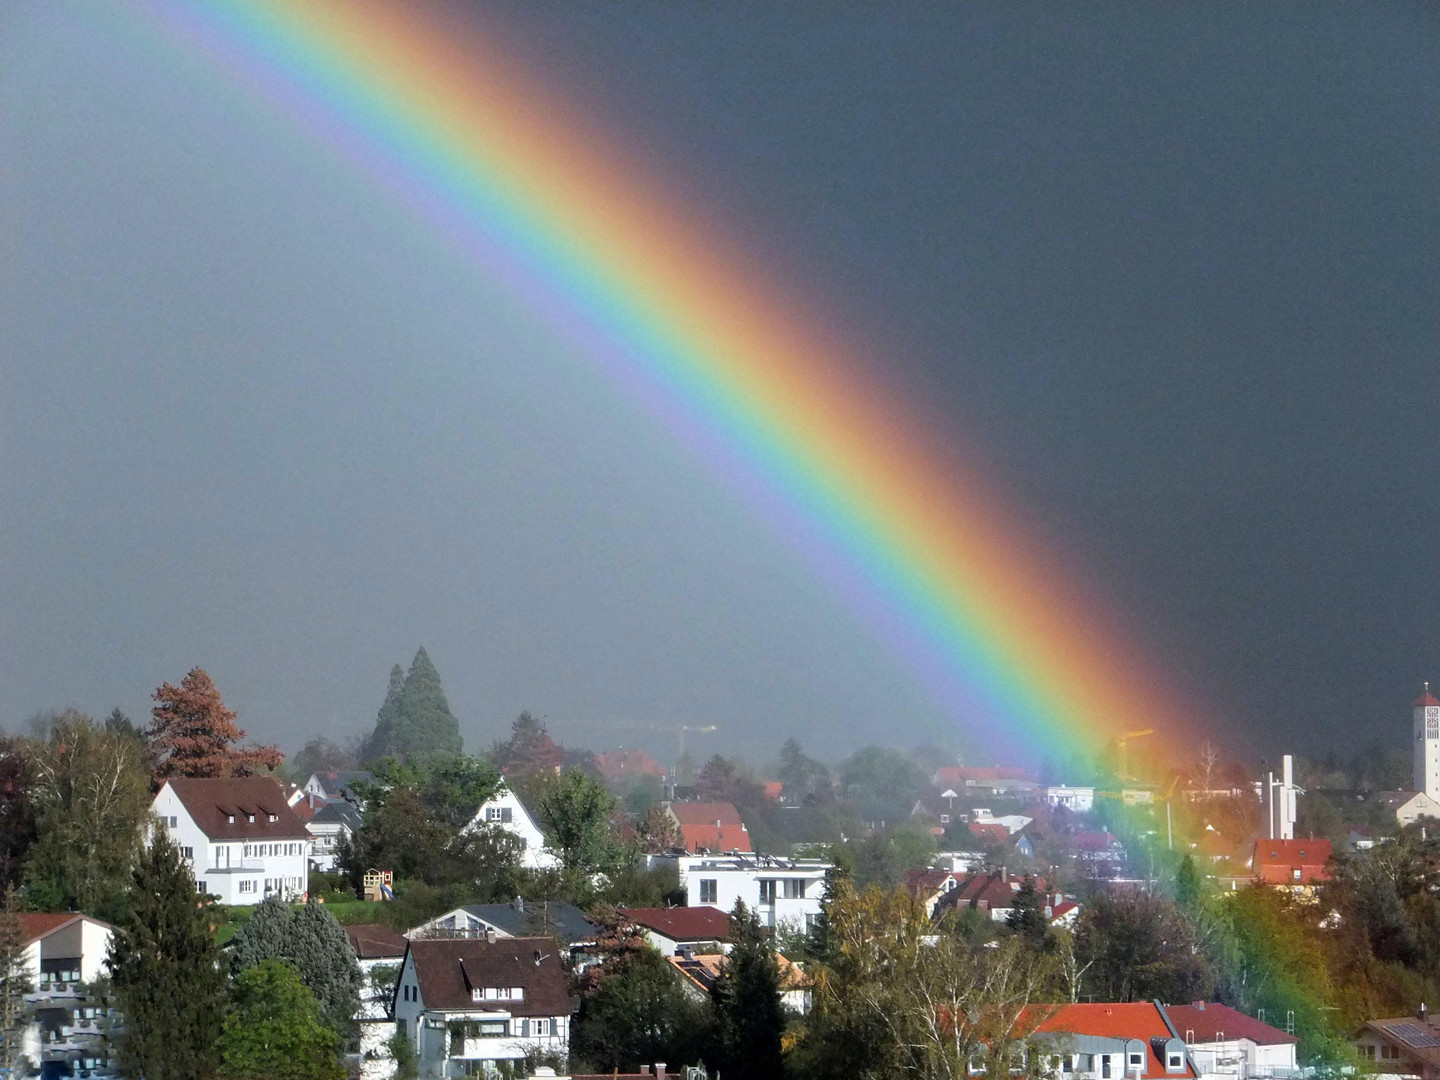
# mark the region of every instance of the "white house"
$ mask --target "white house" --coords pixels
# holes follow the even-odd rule
[[[802,929],[810,927],[820,915],[825,892],[825,877],[834,864],[820,859],[786,859],[763,855],[736,854],[720,856],[698,855],[663,855],[650,857],[650,863],[669,862],[676,866],[681,887],[686,890],[688,907],[708,906],[729,912],[739,900],[757,914],[762,925],[773,928],[785,924]]]
[[[221,902],[234,905],[253,905],[272,894],[297,900],[307,894],[310,836],[277,783],[265,777],[229,778],[174,778],[165,780],[151,807],[191,868],[199,891],[216,896]]]
[[[537,870],[558,869],[562,864],[560,858],[546,847],[544,834],[532,816],[507,784],[502,780],[491,798],[482,803],[468,828],[476,828],[488,825],[504,829],[519,838],[524,846],[520,864],[526,869]]]
[[[1052,807],[1063,808],[1079,813],[1091,812],[1094,805],[1095,791],[1094,787],[1058,786],[1049,786],[1041,789],[1040,793],[1045,802]]]
[[[311,863],[318,872],[329,872],[335,868],[337,855],[342,840],[350,840],[360,828],[363,822],[360,812],[354,805],[343,799],[336,799],[321,804],[303,825],[312,838],[311,853]]]
[[[360,1039],[360,1080],[383,1080],[393,1075],[395,1068],[387,1044],[395,1030],[390,1010],[396,984],[408,944],[406,938],[388,927],[375,923],[344,926],[346,937],[355,953],[363,977],[360,1007],[355,1018],[358,1022]]]
[[[554,940],[548,937],[455,938],[412,940],[404,957],[392,1007],[396,1029],[406,1033],[415,1051],[422,1079],[479,1076],[495,1071],[502,1062],[517,1063],[532,1054],[567,1058],[573,1001],[569,994],[565,971]]]
[[[1171,1023],[1184,1040],[1194,1064],[1203,1077],[1233,1077],[1245,1080],[1298,1076],[1297,1037],[1222,1004],[1198,1001],[1191,1005],[1164,1007]]]
[[[351,788],[357,781],[374,782],[374,775],[367,771],[326,771],[312,773],[300,790],[304,795],[327,801],[345,798],[352,794]]]
[[[86,987],[108,974],[107,955],[113,929],[101,920],[73,913],[23,913],[19,915],[24,962],[35,990],[26,996],[26,1005],[33,1010],[33,1018],[22,1039],[22,1053],[40,1068],[44,1076],[87,1072],[96,1077],[110,1075],[112,1046],[107,1036],[116,1014],[93,998]]]

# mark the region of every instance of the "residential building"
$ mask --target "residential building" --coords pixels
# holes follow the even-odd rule
[[[1415,1015],[1369,1020],[1351,1040],[1361,1060],[1379,1073],[1432,1080],[1440,1076],[1440,1024],[1431,1018],[1426,1007],[1422,1005]]]
[[[819,917],[825,890],[825,877],[834,864],[820,859],[787,859],[755,854],[722,855],[650,856],[651,863],[670,862],[675,865],[689,907],[708,906],[729,912],[739,899],[758,916],[763,926],[776,927],[787,924],[793,928],[808,928]]]
[[[1376,795],[1377,799],[1393,812],[1399,825],[1403,827],[1413,824],[1425,817],[1440,820],[1440,802],[1423,791],[1384,791]]]
[[[323,771],[312,773],[300,790],[305,794],[324,801],[344,799],[353,795],[353,785],[358,781],[374,783],[374,775],[367,771]]]
[[[529,870],[547,870],[560,868],[562,860],[546,846],[544,834],[534,818],[506,782],[502,779],[493,795],[478,807],[475,817],[468,828],[495,827],[506,830],[522,842],[521,865]]]
[[[667,960],[681,974],[681,986],[693,1000],[704,1001],[710,998],[712,988],[722,973],[728,953],[697,953],[688,950],[682,954],[668,956]],[[811,1000],[810,981],[799,964],[791,961],[777,951],[775,957],[780,977],[780,999],[783,1007],[802,1016],[809,1011]]]
[[[174,778],[164,781],[151,807],[195,875],[199,891],[216,896],[223,904],[253,905],[270,895],[299,900],[307,893],[311,837],[275,781],[263,776],[227,778]]]
[[[1040,796],[1047,805],[1056,808],[1063,808],[1076,813],[1087,813],[1094,809],[1095,789],[1090,787],[1062,786],[1040,787]]]
[[[26,996],[26,1004],[33,1012],[33,1019],[22,1039],[22,1054],[40,1066],[42,1076],[91,1075],[98,1078],[113,1074],[114,1041],[121,1023],[118,1012],[98,999],[89,988],[108,973],[108,951],[114,928],[101,921],[79,913],[24,913],[18,915],[24,960],[34,991]]]
[[[960,876],[950,871],[931,869],[910,869],[902,874],[902,884],[913,899],[924,904],[927,916],[933,916],[937,904],[945,894],[959,887]]]
[[[643,930],[649,943],[667,957],[686,951],[693,953],[721,953],[729,950],[725,945],[729,932],[729,917],[727,913],[708,906],[662,908],[619,908],[619,915]]]
[[[931,917],[940,917],[947,910],[968,907],[987,913],[993,921],[1005,921],[1014,907],[1014,898],[1023,883],[1023,876],[1016,876],[1003,869],[996,873],[977,873],[961,880],[956,887],[941,894],[937,899]],[[1064,902],[1064,897],[1048,894],[1048,885],[1044,878],[1036,878],[1036,886],[1045,894],[1045,907],[1051,908]],[[1069,908],[1060,914],[1065,915]]]
[[[362,975],[360,1007],[356,1017],[359,1025],[360,1080],[384,1080],[394,1073],[394,1064],[387,1045],[395,1030],[390,1010],[396,984],[408,943],[405,937],[388,927],[375,923],[344,926],[345,934],[356,956]]]
[[[328,873],[336,868],[338,851],[344,842],[351,842],[363,823],[363,817],[355,805],[344,799],[336,799],[318,805],[304,823],[304,827],[312,838],[311,851],[311,866],[318,871]],[[303,800],[298,806],[312,805]]]
[[[1298,1075],[1297,1047],[1299,1042],[1295,1036],[1222,1004],[1198,1001],[1191,1005],[1166,1006],[1166,1012],[1174,1029],[1180,1033],[1199,1072],[1204,1076],[1232,1076],[1247,1080],[1280,1080]]]
[[[931,785],[938,787],[952,787],[957,789],[986,790],[1001,793],[1019,793],[1034,792],[1038,786],[1033,776],[1024,769],[1007,767],[980,767],[944,766],[937,769],[931,779]]]
[[[649,754],[637,748],[619,748],[614,750],[595,753],[595,764],[607,784],[617,788],[621,788],[647,776],[663,782],[666,775],[664,768]]]
[[[1069,1080],[1157,1080],[1164,1078],[1198,1078],[1183,1041],[1157,1002],[1091,1003],[1031,1006],[1021,1015],[1021,1028],[1035,1024],[1032,1040],[1051,1060],[1050,1074]]]
[[[564,967],[552,937],[496,938],[445,938],[410,940],[397,983],[392,1008],[396,1030],[405,1032],[415,1050],[420,1076],[426,1080],[487,1075],[507,1062],[511,1068],[531,1054],[567,1058],[570,1022],[576,1004],[569,995]]]
[[[436,917],[408,931],[406,936],[412,939],[459,938],[483,938],[490,934],[503,938],[547,936],[559,942],[573,953],[593,943],[599,929],[575,906],[561,901],[527,901],[518,897],[508,903],[466,905]]]
[[[685,850],[692,853],[723,853],[734,852],[749,853],[753,850],[748,832],[734,804],[727,802],[694,802],[684,803],[672,802],[666,804],[666,810],[680,832]]]
[[[1251,867],[1255,878],[1264,883],[1299,888],[1309,888],[1318,883],[1329,880],[1330,876],[1327,866],[1332,854],[1331,842],[1325,839],[1293,840],[1263,840],[1256,840]]]

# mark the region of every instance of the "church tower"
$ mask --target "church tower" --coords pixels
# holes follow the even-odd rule
[[[1423,792],[1431,798],[1440,801],[1440,701],[1430,694],[1427,681],[1424,694],[1414,702],[1413,710],[1414,730],[1414,761],[1413,786],[1415,791]]]

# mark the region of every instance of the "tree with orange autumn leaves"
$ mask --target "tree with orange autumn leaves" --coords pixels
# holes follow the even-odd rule
[[[225,706],[211,677],[203,669],[193,668],[177,687],[167,682],[161,685],[152,696],[157,703],[152,709],[152,720],[147,735],[154,782],[158,784],[171,777],[199,778],[248,776],[263,768],[275,769],[284,757],[276,746],[236,746],[246,733],[235,725],[236,713]]]

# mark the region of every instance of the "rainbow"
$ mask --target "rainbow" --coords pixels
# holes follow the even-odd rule
[[[372,178],[483,273],[533,309],[556,332],[610,371],[636,400],[742,489],[930,686],[957,721],[980,726],[1022,756],[1092,751],[1125,731],[1155,727],[1172,739],[1199,727],[1170,683],[1118,629],[1112,613],[1064,574],[996,494],[926,439],[914,413],[866,376],[848,346],[785,300],[793,295],[666,182],[616,149],[623,142],[555,95],[554,87],[522,69],[500,42],[421,4],[332,0],[131,0],[150,27],[208,58]]]

